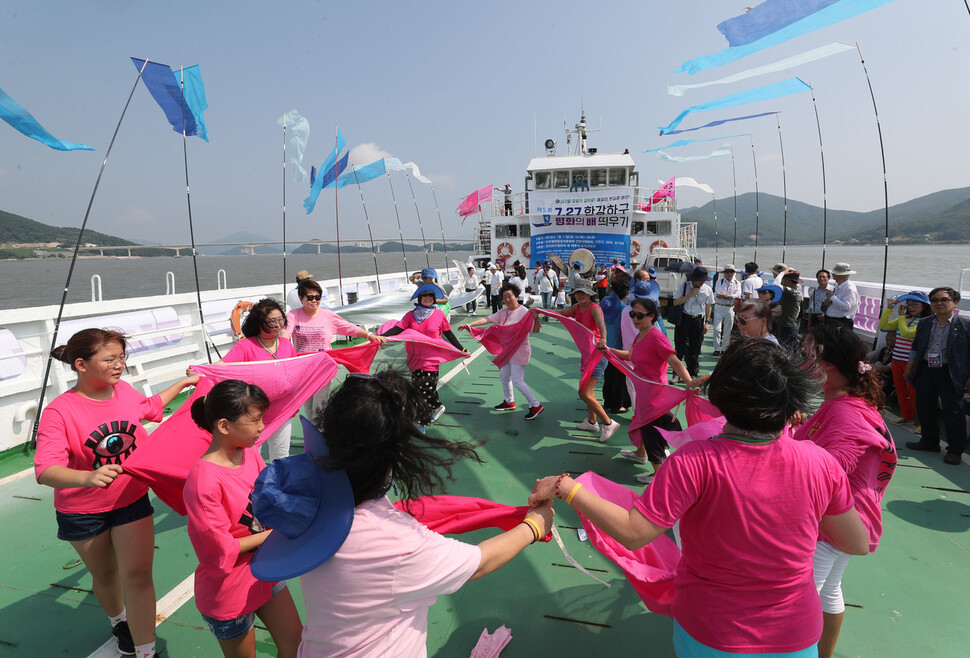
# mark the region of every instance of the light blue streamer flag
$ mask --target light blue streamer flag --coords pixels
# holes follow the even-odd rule
[[[288,161],[293,165],[295,181],[300,182],[308,182],[308,173],[302,166],[303,155],[308,141],[310,129],[308,120],[294,109],[277,119],[277,123],[285,128],[288,151]]]
[[[829,26],[886,4],[893,0],[839,0],[828,2],[824,0],[768,0],[747,13],[721,23],[718,27],[727,37],[731,46],[715,54],[700,56],[686,61],[674,72],[693,74],[703,70],[715,68],[813,31]]]
[[[383,175],[389,170],[403,170],[404,168],[399,159],[395,158],[383,158],[359,167],[353,167],[351,172],[344,174],[337,179],[336,185],[338,189],[354,184],[363,183],[373,180]]]
[[[35,118],[0,88],[0,117],[6,122],[21,133],[46,145],[53,149],[62,151],[81,150],[95,150],[81,143],[75,144],[58,139],[41,126]]]
[[[689,113],[732,107],[749,103],[772,99],[809,91],[812,87],[797,78],[787,80],[743,91],[688,108],[675,118],[670,124],[659,128],[661,135],[670,134]]]
[[[738,121],[772,115],[777,113],[776,111],[772,111],[753,115],[749,115],[714,121],[698,127],[680,130],[674,130],[665,134],[670,135],[674,135],[687,132],[691,132],[717,126],[730,122]]]
[[[662,151],[658,151],[657,156],[659,158],[669,162],[676,163],[690,162],[695,161],[708,159],[728,155],[732,153],[730,145],[726,144],[722,148],[718,149],[707,155],[695,156],[672,156]]]
[[[667,145],[668,146],[652,149],[645,150],[641,153],[658,152],[667,149],[685,146],[692,143],[701,142],[719,141],[738,137],[749,136],[746,134],[738,134],[740,135],[735,135],[708,139],[678,140]]]
[[[209,142],[203,114],[208,107],[200,71],[197,65],[179,69],[179,75],[169,66],[154,62],[145,63],[145,60],[131,57],[135,66],[141,73],[142,79],[151,94],[165,114],[168,121],[175,132],[189,136],[198,136]]]
[[[310,196],[304,200],[304,204],[307,214],[312,213],[319,195],[324,186],[325,180],[329,175],[331,183],[336,179],[337,175],[336,169],[338,164],[337,159],[339,154],[347,144],[338,127],[335,147],[321,166],[319,172],[312,184]],[[346,166],[347,159],[343,158],[343,165]]]

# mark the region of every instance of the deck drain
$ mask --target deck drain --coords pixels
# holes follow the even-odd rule
[[[947,488],[941,487],[936,487],[923,485],[921,488],[941,491],[948,492],[957,493],[970,494],[970,492],[962,489]]]
[[[0,639],[0,645],[15,648],[18,646],[18,643]]]
[[[519,435],[519,431],[515,429],[509,429],[505,431],[506,434],[511,436],[515,436]]]
[[[585,455],[599,456],[603,456],[603,453],[599,452],[576,451],[569,451],[570,454]]]
[[[561,621],[604,628],[612,629],[612,625],[595,622],[583,620],[568,618],[551,615],[543,615],[544,618]]]
[[[928,470],[932,470],[932,467],[928,466],[919,465],[911,464],[906,464],[898,463],[897,466],[900,467],[919,469]]]
[[[456,400],[455,403],[464,404],[469,404],[480,405],[482,401],[478,400]]]
[[[470,385],[473,386],[487,387],[491,388],[492,386],[491,384],[475,382],[471,382]]]
[[[43,499],[39,498],[30,496],[12,495],[12,498],[14,498],[26,500],[41,501]]]
[[[87,593],[93,593],[92,590],[77,587],[73,587],[64,585],[57,583],[51,583],[49,586],[66,590]]]
[[[470,412],[466,412],[448,411],[449,415],[459,415],[470,416],[471,414]]]
[[[588,571],[602,573],[607,574],[611,573],[608,570],[589,567],[585,567]],[[555,563],[551,563],[551,566],[558,567],[567,568],[571,568],[575,569],[574,565]]]
[[[473,390],[471,391],[462,391],[463,394],[486,395],[487,395],[491,392],[487,391],[477,391]]]
[[[440,422],[436,422],[435,425],[437,427],[459,428],[462,427],[459,425],[455,425],[442,423]]]

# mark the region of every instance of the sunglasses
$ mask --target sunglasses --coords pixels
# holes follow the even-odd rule
[[[271,327],[278,326],[283,326],[285,323],[285,319],[281,318],[275,319],[267,319],[264,324]]]
[[[652,314],[632,311],[629,311],[629,316],[633,319],[637,320],[641,320],[652,316]]]
[[[947,297],[935,297],[930,300],[930,301],[934,303],[945,303],[950,302],[953,300],[951,298]]]
[[[321,295],[308,295],[304,298],[309,301],[319,301],[323,298],[322,297]]]

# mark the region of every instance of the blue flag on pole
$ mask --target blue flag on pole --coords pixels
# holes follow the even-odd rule
[[[690,129],[674,130],[670,131],[664,134],[670,135],[674,135],[682,133],[695,131],[717,126],[730,122],[738,121],[762,117],[772,115],[778,113],[775,111],[749,115],[714,121],[704,125]]]
[[[332,185],[338,174],[334,172],[338,164],[337,159],[339,154],[347,144],[338,127],[335,147],[321,166],[318,173],[314,178],[311,188],[310,196],[304,200],[304,204],[307,214],[312,213],[319,195],[324,186],[325,181],[330,175],[330,184]],[[347,161],[347,156],[343,160],[343,166],[346,167]]]
[[[642,153],[656,152],[672,148],[684,146],[692,143],[701,142],[719,141],[738,137],[749,136],[746,134],[741,134],[737,135],[734,135],[722,137],[705,139],[696,139],[690,140],[684,139],[673,142],[664,147],[644,150]]]
[[[395,158],[383,158],[359,167],[353,167],[351,172],[344,174],[337,179],[336,185],[339,190],[348,185],[364,183],[375,179],[383,175],[389,170],[403,170],[404,168],[399,159]]]
[[[198,65],[179,69],[178,73],[166,65],[132,57],[132,61],[141,73],[143,81],[151,94],[163,111],[174,131],[181,134],[198,136],[209,142],[203,115],[207,107],[203,83]]]
[[[688,108],[675,118],[670,124],[659,128],[661,135],[666,135],[676,128],[688,114],[695,112],[726,108],[766,100],[773,99],[807,91],[812,88],[797,77],[787,80],[743,91]]]
[[[77,150],[95,150],[81,143],[75,144],[58,139],[41,126],[37,120],[25,109],[0,89],[0,118],[24,135],[40,142],[56,150],[66,151]]]
[[[728,39],[731,46],[715,54],[698,56],[685,62],[674,72],[694,74],[700,71],[718,67],[797,37],[842,21],[886,4],[893,0],[767,0],[749,12],[721,23],[718,28]]]

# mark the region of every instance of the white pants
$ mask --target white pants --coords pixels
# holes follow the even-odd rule
[[[831,614],[839,614],[844,612],[845,608],[841,585],[842,576],[851,556],[841,551],[826,542],[820,541],[817,545],[813,560],[813,571],[815,583],[820,597],[823,612]]]
[[[292,420],[287,420],[279,429],[267,438],[265,442],[268,448],[269,462],[289,456],[292,430]]]
[[[734,323],[733,306],[715,304],[713,311],[713,333],[714,349],[717,351],[723,351],[729,344]]]
[[[539,406],[539,403],[524,380],[524,376],[525,366],[511,363],[507,363],[499,369],[500,378],[502,385],[506,402],[514,402],[513,389],[513,384],[526,398],[530,407]]]

